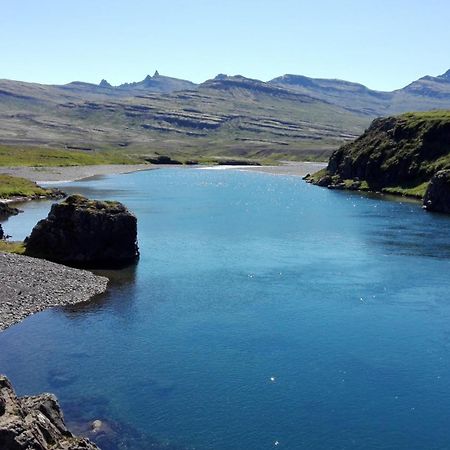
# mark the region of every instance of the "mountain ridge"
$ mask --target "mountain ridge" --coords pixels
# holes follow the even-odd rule
[[[315,79],[299,75],[285,75],[266,82],[238,75],[230,76],[223,74],[199,84],[162,75],[156,71],[153,76],[148,75],[141,81],[113,86],[104,79],[98,84],[76,81],[63,85],[48,85],[0,79],[0,144],[40,146],[88,151],[119,149],[123,152],[135,152],[152,155],[165,154],[181,160],[209,156],[291,159],[324,159],[336,148],[360,135],[374,118],[412,111],[425,111],[435,109],[450,109],[450,70],[437,77],[424,77],[399,90],[390,92],[374,91],[358,83],[329,79]]]

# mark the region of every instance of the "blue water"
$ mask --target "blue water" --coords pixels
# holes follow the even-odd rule
[[[96,198],[122,200],[138,217],[141,258],[136,268],[116,273],[108,293],[85,305],[42,312],[0,334],[0,371],[8,375],[22,395],[50,390],[59,396],[69,422],[100,419],[122,424],[126,445],[116,448],[135,450],[148,448],[243,449],[450,449],[450,218],[423,212],[418,204],[386,201],[309,186],[298,178],[229,171],[167,169],[111,177],[67,185],[66,191],[77,191]],[[26,235],[34,222],[48,213],[49,202],[42,202],[4,224],[5,230],[19,238]]]

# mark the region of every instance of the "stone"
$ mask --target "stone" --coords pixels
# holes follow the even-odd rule
[[[423,206],[427,211],[430,211],[446,213],[450,213],[450,170],[443,170],[436,173],[431,179],[424,197]]]
[[[5,219],[12,215],[16,215],[19,214],[20,210],[16,208],[10,207],[7,203],[1,202],[0,203],[0,219]]]
[[[113,268],[124,267],[136,261],[139,256],[137,240],[137,218],[124,205],[118,202],[90,200],[80,195],[72,195],[62,202],[53,205],[47,218],[40,221],[33,229],[30,235],[25,241],[27,255],[47,259],[51,261],[83,268]]]
[[[97,446],[87,439],[74,436],[66,427],[61,409],[55,396],[51,394],[43,394],[31,397],[18,397],[8,379],[0,374],[0,449],[11,450],[99,450]]]

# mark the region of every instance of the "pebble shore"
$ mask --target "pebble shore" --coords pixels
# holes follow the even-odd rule
[[[30,315],[51,307],[69,305],[84,302],[96,295],[102,293],[106,290],[108,281],[106,277],[98,276],[88,271],[72,268],[40,259],[19,255],[0,252],[0,332]]]

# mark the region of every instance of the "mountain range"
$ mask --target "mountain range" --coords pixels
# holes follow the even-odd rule
[[[410,111],[423,111],[435,109],[450,109],[450,70],[437,77],[425,76],[403,88],[390,92],[375,91],[357,83],[333,79],[318,79],[297,75],[283,75],[267,82],[240,76],[219,75],[200,84],[158,74],[148,75],[142,81],[113,86],[104,79],[98,84],[75,82],[64,85],[47,85],[0,79],[0,144],[65,148],[84,151],[119,149],[130,154],[162,154],[183,157],[237,156],[244,157],[286,159],[322,159],[329,155],[333,149],[359,135],[375,117],[393,115]]]

